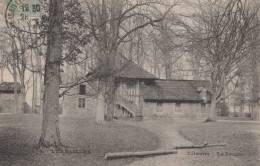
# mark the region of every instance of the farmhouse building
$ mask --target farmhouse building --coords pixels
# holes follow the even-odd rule
[[[197,117],[206,114],[206,110],[210,103],[210,96],[208,90],[210,86],[209,81],[195,80],[167,80],[159,79],[136,64],[132,61],[128,61],[123,65],[121,70],[114,75],[117,87],[116,88],[114,116],[119,118],[122,117],[130,117],[140,119],[153,116],[174,117]],[[68,95],[65,95],[63,99],[63,114],[91,115],[95,115],[97,95],[95,91],[98,82],[93,82],[91,83],[86,83],[72,88],[68,91]]]
[[[210,95],[208,91],[210,85],[209,81],[195,80],[165,80],[159,79],[161,80],[155,80],[152,85],[143,85],[142,89],[143,107],[143,116],[152,116],[154,115],[166,117],[186,117],[190,118],[201,117],[205,117],[207,114],[207,108],[209,108],[210,102]]]

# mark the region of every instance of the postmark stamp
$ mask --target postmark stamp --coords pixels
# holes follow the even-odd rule
[[[41,11],[40,0],[4,0],[3,9],[4,7],[4,18],[9,21],[14,20],[25,20],[37,18],[40,18],[41,14]]]

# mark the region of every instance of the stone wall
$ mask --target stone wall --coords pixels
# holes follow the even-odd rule
[[[89,116],[93,116],[95,115],[97,99],[96,100],[96,96],[90,96],[88,95],[90,91],[94,93],[93,90],[90,90],[91,87],[86,84],[86,90],[87,94],[85,95],[79,95],[79,86],[76,86],[71,89],[70,90],[67,96],[66,94],[61,101],[61,103],[63,110],[63,115],[70,115]],[[80,108],[79,105],[79,98],[81,98],[85,99],[85,108]]]
[[[15,103],[14,94],[8,93],[1,93],[0,96],[0,113],[17,113],[22,113],[22,106],[21,108],[22,102],[22,97],[19,93],[18,96],[18,103]],[[15,109],[15,104],[18,104],[18,109],[20,109],[16,112]]]
[[[176,104],[175,102],[143,102],[145,101],[142,102],[143,114],[144,118],[154,117],[171,118],[179,118],[198,119],[202,119],[207,117],[207,108],[202,108],[201,103],[180,103]],[[210,107],[208,106],[207,106],[208,108]]]
[[[142,113],[144,118],[154,117],[152,116],[167,118],[177,118],[202,119],[206,119],[207,115],[207,111],[206,110],[210,107],[208,103],[206,107],[207,108],[202,108],[201,103],[187,103],[165,102],[148,102],[144,101],[141,97]],[[76,86],[70,90],[68,95],[64,96],[64,97],[61,101],[63,109],[63,115],[69,115],[90,116],[95,116],[96,111],[97,101],[96,96],[89,97],[88,95],[79,95],[79,86]],[[118,117],[124,116],[123,115],[123,113],[122,108],[117,105],[115,105],[115,110],[114,115]],[[79,108],[79,98],[84,98],[85,100],[85,108]],[[92,88],[87,84],[86,85],[86,91],[89,95],[89,93],[94,93]]]

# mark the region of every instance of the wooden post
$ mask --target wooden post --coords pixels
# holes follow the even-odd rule
[[[135,97],[137,101],[136,102],[137,106],[140,106],[140,81],[141,80],[137,79],[136,86],[136,97]]]
[[[137,106],[137,111],[135,115],[135,119],[139,121],[143,120],[142,113],[141,99],[140,86],[140,81],[141,80],[137,79],[136,88],[137,103],[138,108]]]

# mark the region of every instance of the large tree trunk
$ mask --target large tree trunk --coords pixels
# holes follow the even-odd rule
[[[115,92],[115,82],[114,77],[110,77],[107,79],[106,88],[107,86],[106,95],[106,99],[107,109],[106,113],[107,112],[105,120],[108,121],[113,121],[114,113],[114,108]]]
[[[107,112],[105,120],[109,121],[113,121],[114,113],[114,105],[115,97],[116,85],[114,76],[114,72],[120,70],[120,61],[118,56],[117,58],[116,49],[114,49],[111,51],[111,55],[109,58],[107,63],[109,72],[109,76],[108,77],[106,80],[105,84],[106,90],[105,94],[106,98],[107,109],[106,113]]]
[[[63,4],[63,0],[54,0],[50,5],[49,23],[50,33],[48,36],[47,51],[45,71],[45,78],[44,82],[45,86],[44,96],[43,119],[41,136],[39,142],[39,146],[48,148],[51,147],[60,148],[62,145],[60,140],[59,121],[59,95],[60,73],[60,62],[62,50],[61,51],[62,43],[61,34],[62,30],[61,26],[62,20]]]
[[[104,119],[105,105],[105,101],[104,97],[102,93],[100,93],[97,98],[98,99],[97,104],[96,118],[96,122],[98,125],[102,125],[104,123]]]
[[[210,109],[208,115],[208,119],[205,121],[211,121],[215,122],[216,120],[216,115],[217,117],[216,113],[216,109],[217,101],[215,95],[212,95]]]
[[[118,15],[119,17],[122,11],[123,3],[123,2],[119,0],[115,0],[111,1],[111,14],[110,29],[109,40],[106,40],[106,44],[110,47],[106,50],[108,54],[104,56],[109,55],[107,63],[109,71],[109,75],[106,84],[106,97],[107,111],[106,120],[109,121],[113,121],[114,113],[114,109],[115,91],[116,87],[115,83],[115,79],[113,75],[113,73],[119,69],[120,69],[121,65],[120,63],[120,59],[117,54],[117,43],[119,32],[119,26]],[[104,8],[103,13],[103,14],[107,14]],[[106,5],[104,2],[106,1],[103,1],[102,5]]]

